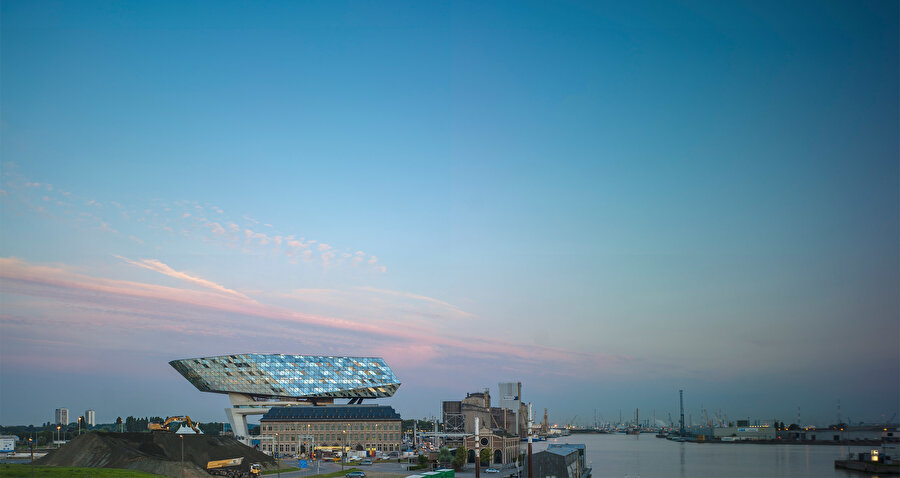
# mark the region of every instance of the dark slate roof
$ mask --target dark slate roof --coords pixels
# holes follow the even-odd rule
[[[565,443],[563,444],[551,444],[547,447],[549,448],[573,448],[581,450],[585,450],[585,448],[586,448],[584,444],[573,444]]]
[[[285,420],[324,421],[331,420],[335,421],[350,420],[401,420],[400,416],[391,406],[369,405],[348,405],[346,406],[308,406],[286,407],[273,407],[262,417],[260,421]]]
[[[583,452],[585,449],[585,444],[552,444],[544,451],[554,454],[562,456],[566,456],[570,454],[579,452],[579,450]]]
[[[559,447],[555,448],[549,448],[545,450],[546,453],[556,455],[562,456],[564,457],[573,454],[578,453],[577,449],[573,448],[563,447]]]

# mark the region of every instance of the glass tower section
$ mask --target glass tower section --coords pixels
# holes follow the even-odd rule
[[[169,363],[200,391],[219,393],[235,393],[268,398],[379,398],[392,396],[401,383],[382,358],[269,354],[241,354],[176,360]]]

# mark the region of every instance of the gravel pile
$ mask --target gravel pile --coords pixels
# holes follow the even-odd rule
[[[171,433],[120,433],[96,432],[82,435],[34,462],[38,465],[133,469],[171,477],[181,477],[182,442],[184,455],[184,477],[208,477],[205,468],[208,461],[244,457],[240,470],[247,472],[251,463],[261,463],[264,469],[274,468],[275,464],[272,458],[229,437],[216,437],[204,435],[178,435]]]

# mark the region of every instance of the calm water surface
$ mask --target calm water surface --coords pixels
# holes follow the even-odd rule
[[[593,478],[705,478],[722,477],[745,478],[777,478],[798,477],[821,478],[873,478],[877,476],[834,469],[833,460],[846,457],[848,450],[847,446],[805,445],[763,445],[726,443],[718,444],[681,443],[657,438],[652,434],[634,435],[614,434],[610,435],[581,434],[534,444],[534,452],[544,450],[549,443],[584,443],[587,449],[587,460],[593,465]],[[852,446],[849,451],[865,451],[868,447]]]

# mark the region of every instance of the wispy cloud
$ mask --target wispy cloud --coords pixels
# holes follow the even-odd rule
[[[288,264],[317,264],[326,270],[344,267],[364,273],[384,274],[388,271],[375,255],[364,253],[357,248],[341,247],[281,230],[277,226],[244,214],[233,216],[219,206],[186,200],[173,201],[155,200],[149,204],[127,205],[123,201],[80,196],[50,184],[30,180],[15,171],[15,167],[9,167],[3,172],[4,188],[0,197],[10,209],[27,211],[46,218],[79,225],[86,225],[112,235],[119,235],[141,245],[154,244],[158,241],[149,241],[146,236],[159,231],[178,237],[202,241],[207,244],[215,244],[237,253],[266,256],[282,256]]]
[[[258,302],[209,280],[202,279],[177,271],[157,261],[135,261],[121,258],[130,264],[203,286],[205,290],[196,290],[130,281],[94,277],[74,272],[63,266],[34,265],[17,258],[1,258],[0,263],[0,291],[11,296],[40,297],[62,304],[68,308],[84,306],[103,313],[94,313],[95,326],[102,330],[107,316],[111,326],[121,327],[123,320],[133,324],[132,330],[138,334],[167,333],[174,330],[181,334],[205,335],[263,334],[276,340],[302,335],[318,347],[329,348],[337,351],[349,348],[367,353],[393,353],[405,347],[414,347],[422,358],[431,357],[435,360],[453,360],[457,358],[499,360],[514,368],[541,368],[558,366],[559,373],[572,373],[587,367],[612,369],[626,359],[621,357],[576,353],[549,347],[516,344],[477,335],[465,336],[438,330],[426,321],[417,323],[387,319],[375,322],[368,319],[303,313],[289,308]],[[329,290],[307,291],[307,295],[327,295]],[[36,323],[35,334],[47,324]],[[406,297],[380,293],[382,297]],[[426,369],[430,363],[416,364]]]
[[[156,259],[144,259],[136,261],[120,256],[114,256],[127,263],[138,267],[157,272],[164,275],[202,286],[209,289],[249,300],[249,297],[241,293],[225,287],[219,284],[175,270],[166,264]]]
[[[471,317],[473,314],[468,313],[449,303],[429,297],[406,292],[395,291],[375,288],[373,287],[363,286],[356,289],[368,292],[387,295],[397,297],[403,297],[426,302],[440,306],[452,311],[461,316],[466,317]]]

